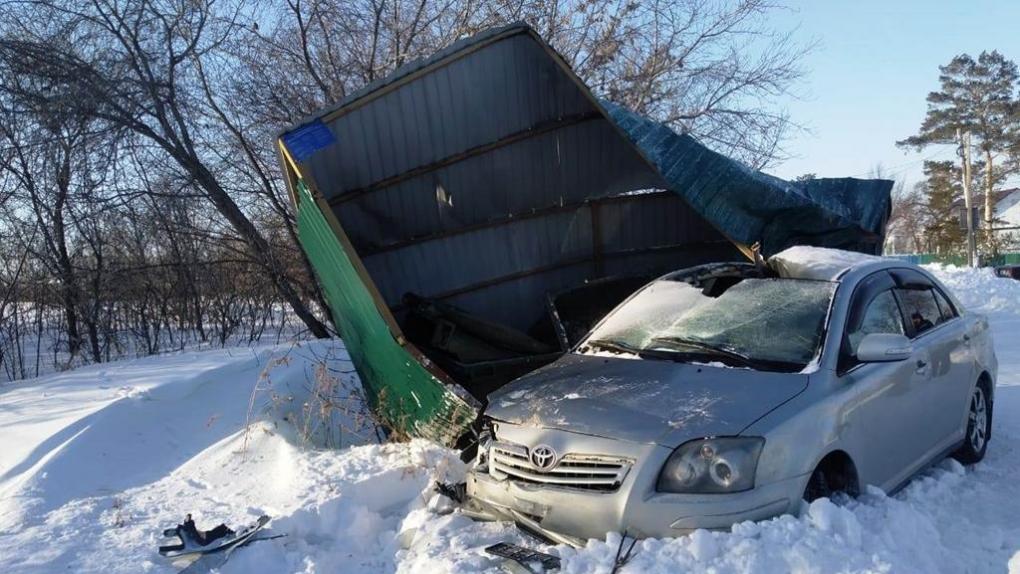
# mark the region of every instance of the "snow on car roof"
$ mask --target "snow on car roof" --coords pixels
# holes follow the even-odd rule
[[[880,257],[861,253],[836,249],[808,246],[794,246],[774,255],[768,259],[768,265],[782,277],[791,278],[833,281],[849,268],[865,263],[882,260]]]

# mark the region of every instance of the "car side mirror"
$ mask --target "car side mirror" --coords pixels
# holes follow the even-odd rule
[[[906,360],[912,355],[913,349],[910,341],[906,336],[899,334],[873,333],[865,336],[861,341],[857,349],[857,359],[861,362],[889,362]]]

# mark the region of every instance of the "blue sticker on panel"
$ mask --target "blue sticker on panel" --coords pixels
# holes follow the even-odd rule
[[[292,157],[299,162],[304,162],[317,151],[333,144],[337,141],[332,132],[319,118],[293,130],[283,135],[282,139]]]

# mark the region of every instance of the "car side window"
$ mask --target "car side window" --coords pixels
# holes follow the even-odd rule
[[[943,321],[941,312],[932,289],[926,288],[922,289],[897,289],[897,294],[903,307],[904,314],[911,324],[913,336],[917,336],[929,330]]]
[[[891,290],[886,290],[875,296],[869,304],[863,315],[860,326],[855,330],[847,334],[851,355],[855,355],[861,341],[867,334],[878,333],[904,334],[902,318],[897,302]]]
[[[958,316],[952,304],[948,300],[944,293],[937,289],[934,289],[933,292],[941,314],[941,322],[946,322]]]

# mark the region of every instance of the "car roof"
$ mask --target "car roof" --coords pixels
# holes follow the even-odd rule
[[[867,268],[881,268],[891,261],[878,256],[843,250],[809,246],[793,246],[768,258],[768,264],[780,277],[815,280],[838,281],[853,270]]]
[[[783,251],[769,258],[768,265],[782,277],[794,279],[821,280],[842,283],[854,283],[875,272],[883,270],[906,269],[918,272],[935,285],[942,285],[932,274],[921,267],[906,260],[835,249],[806,246],[797,246]]]

